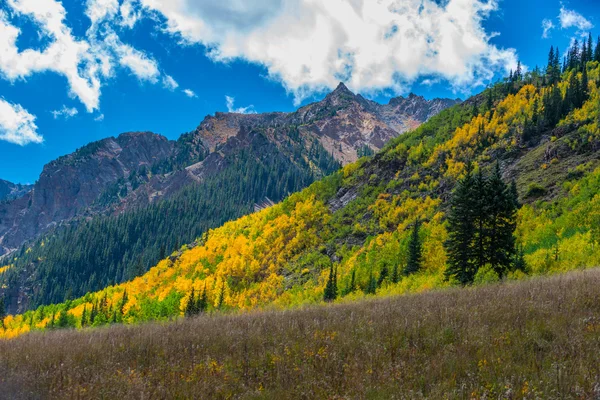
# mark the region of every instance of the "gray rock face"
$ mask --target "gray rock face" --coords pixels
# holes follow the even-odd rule
[[[110,138],[90,144],[67,156],[62,157],[46,165],[38,181],[27,194],[11,202],[0,204],[0,254],[16,249],[25,241],[42,233],[61,222],[82,214],[93,204],[109,185],[124,177],[143,166],[149,166],[172,155],[174,144],[163,137],[155,134],[145,133],[127,133],[115,138]]]
[[[239,114],[221,113],[206,117],[194,131],[183,135],[176,142],[159,135],[147,132],[128,133],[89,144],[73,153],[51,162],[45,166],[37,183],[31,187],[14,185],[0,180],[0,208],[0,255],[8,253],[55,226],[77,218],[88,218],[100,213],[118,213],[171,196],[187,186],[201,181],[222,171],[226,165],[227,156],[235,155],[241,149],[250,149],[258,157],[268,157],[261,148],[277,149],[284,157],[293,158],[290,142],[301,143],[307,151],[314,143],[318,143],[343,165],[356,161],[365,151],[374,152],[381,149],[389,140],[419,125],[445,108],[456,104],[460,100],[440,99],[428,100],[416,95],[394,98],[385,106],[352,93],[345,85],[341,84],[322,100],[303,107],[292,113]],[[132,177],[144,167],[159,172],[148,174],[132,185]],[[168,169],[153,168],[165,162],[177,165]],[[109,204],[102,200],[111,190],[113,202]],[[265,140],[270,146],[261,145]]]

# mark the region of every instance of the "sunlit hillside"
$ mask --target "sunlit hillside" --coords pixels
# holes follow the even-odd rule
[[[215,229],[164,260],[140,278],[61,304],[42,307],[22,315],[5,317],[0,335],[9,338],[29,331],[54,327],[75,327],[169,319],[201,312],[226,312],[264,308],[285,308],[322,302],[327,285],[336,285],[333,299],[339,303],[364,297],[419,292],[458,284],[447,276],[448,202],[468,163],[488,176],[497,167],[506,183],[515,182],[522,206],[517,213],[516,244],[521,261],[501,278],[518,279],[526,275],[543,275],[600,265],[600,193],[599,62],[588,61],[556,71],[552,59],[545,71],[515,72],[510,78],[462,104],[442,112],[421,127],[390,142],[383,151],[370,158],[364,158],[274,206]],[[417,271],[408,270],[411,236],[417,223],[422,256]],[[494,282],[502,277],[491,268],[479,268],[472,283]]]

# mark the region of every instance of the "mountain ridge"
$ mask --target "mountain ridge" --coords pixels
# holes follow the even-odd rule
[[[11,253],[26,241],[34,239],[51,229],[75,218],[89,218],[99,213],[118,212],[169,197],[188,185],[200,182],[208,176],[218,174],[224,167],[223,150],[231,154],[234,150],[226,143],[235,139],[243,131],[262,128],[273,143],[282,141],[277,136],[280,130],[285,135],[290,126],[298,126],[299,134],[309,141],[316,140],[342,164],[355,161],[364,151],[368,154],[378,150],[390,139],[419,124],[446,106],[454,104],[457,100],[439,99],[428,101],[423,98],[408,111],[387,109],[352,92],[341,82],[338,87],[322,100],[305,106],[292,113],[274,112],[255,114],[217,113],[205,117],[195,130],[174,141],[150,132],[131,132],[93,142],[68,155],[62,156],[45,165],[37,182],[26,190],[18,191],[18,196],[6,197],[6,202],[0,205],[0,255]],[[138,177],[135,183],[118,184],[139,171],[156,169],[151,177]],[[119,203],[108,209],[104,203],[115,202],[104,198],[112,196]],[[161,169],[156,166],[174,160],[177,165]],[[123,197],[115,193],[136,192]],[[394,102],[407,101],[399,97]],[[410,113],[419,114],[414,119]],[[247,143],[242,139],[239,144]]]

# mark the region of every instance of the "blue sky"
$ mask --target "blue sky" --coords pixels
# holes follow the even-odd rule
[[[343,79],[352,90],[384,103],[391,97],[412,92],[428,97],[466,97],[481,90],[482,86],[500,77],[520,59],[527,67],[544,66],[551,43],[567,50],[571,40],[589,32],[600,35],[600,4],[594,0],[532,0],[527,2],[512,0],[384,0],[380,3],[369,0],[261,0],[249,3],[242,0],[104,0],[0,0],[0,179],[32,184],[38,177],[44,164],[89,142],[128,131],[153,131],[174,139],[197,126],[206,115],[229,110],[244,112],[288,111],[321,97]]]

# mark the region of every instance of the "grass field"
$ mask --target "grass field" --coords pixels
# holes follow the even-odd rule
[[[0,398],[95,398],[118,399],[209,398],[303,398],[310,399],[341,398],[522,399],[600,398],[600,268],[547,278],[464,289],[454,289],[407,296],[282,312],[260,312],[244,315],[209,316],[163,324],[121,326],[83,331],[38,332],[0,343]]]

